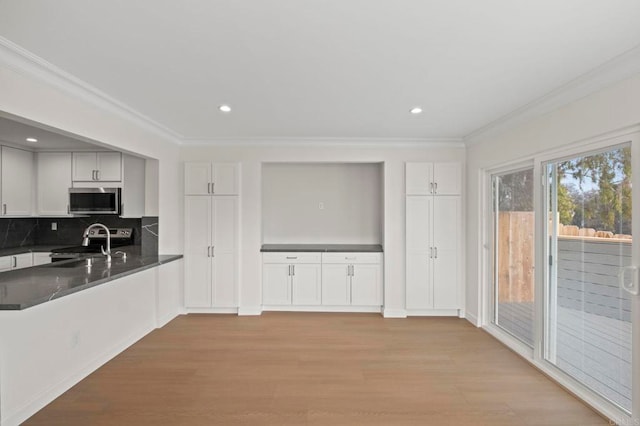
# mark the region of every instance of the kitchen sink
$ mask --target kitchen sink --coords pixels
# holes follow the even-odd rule
[[[54,262],[49,265],[50,267],[61,268],[68,268],[85,267],[90,266],[94,263],[94,259],[90,258],[84,258],[82,259],[72,260],[66,261]]]

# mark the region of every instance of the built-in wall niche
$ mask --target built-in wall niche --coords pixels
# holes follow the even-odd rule
[[[262,163],[262,228],[264,244],[383,244],[383,163]]]

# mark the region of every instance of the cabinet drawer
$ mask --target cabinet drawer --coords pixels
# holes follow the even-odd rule
[[[321,253],[301,252],[268,252],[263,254],[263,263],[280,263],[293,264],[316,263],[321,263]]]
[[[322,253],[322,262],[328,264],[330,263],[335,264],[380,264],[382,259],[382,253],[356,253],[345,252],[341,253]]]

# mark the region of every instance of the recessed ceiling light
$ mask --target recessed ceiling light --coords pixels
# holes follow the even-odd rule
[[[229,105],[223,104],[224,105],[220,105],[219,108],[220,111],[223,112],[227,113],[231,111],[231,107]]]
[[[30,137],[28,138],[26,138],[27,143],[28,142],[32,142],[33,143],[38,142],[38,139]]]
[[[423,111],[421,107],[415,107],[410,110],[411,114],[421,114]]]

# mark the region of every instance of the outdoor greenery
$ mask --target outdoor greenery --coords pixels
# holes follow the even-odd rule
[[[631,151],[629,147],[621,147],[607,152],[571,159],[557,164],[558,181],[557,196],[557,206],[560,223],[564,225],[574,225],[580,228],[592,228],[617,234],[631,234]],[[500,211],[533,211],[533,168],[498,176],[498,199]]]

